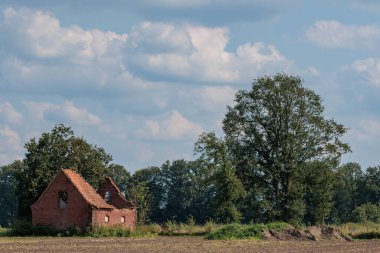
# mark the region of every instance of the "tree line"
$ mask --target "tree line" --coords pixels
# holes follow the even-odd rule
[[[370,167],[363,171],[358,163],[341,164],[340,157],[351,150],[349,146],[340,139],[348,129],[332,119],[326,119],[323,114],[324,109],[321,98],[313,91],[304,87],[300,77],[282,74],[257,78],[252,84],[251,90],[237,91],[234,106],[228,106],[223,123],[224,136],[218,137],[214,132],[202,133],[193,148],[196,158],[192,161],[178,160],[166,162],[159,167],[150,167],[138,170],[131,174],[121,165],[113,164],[111,155],[98,146],[90,144],[82,137],[76,137],[71,128],[63,125],[56,125],[49,133],[43,133],[39,139],[32,138],[25,146],[26,152],[24,159],[0,168],[0,226],[8,226],[15,217],[31,218],[30,205],[36,201],[60,168],[72,168],[77,170],[95,189],[106,176],[111,176],[124,194],[137,205],[139,223],[161,223],[168,220],[183,222],[192,219],[199,223],[204,223],[211,219],[217,222],[224,223],[237,221],[250,222],[286,221],[295,224],[341,223],[351,221],[367,221],[380,222],[380,166]]]

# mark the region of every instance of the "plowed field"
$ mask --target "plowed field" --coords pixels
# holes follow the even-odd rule
[[[68,238],[44,237],[29,237],[21,238],[19,237],[9,238],[4,237],[0,239],[0,252],[14,253],[17,252],[51,252],[55,253],[68,252],[72,253],[77,252],[85,252],[92,253],[96,252],[103,253],[130,252],[163,252],[167,253],[174,252],[259,252],[299,253],[297,252],[343,252],[347,253],[360,252],[367,252],[380,253],[380,240],[365,240],[349,242],[345,241],[258,241],[248,240],[226,241],[214,241],[206,240],[200,237],[167,237],[145,238],[80,238],[72,237]]]

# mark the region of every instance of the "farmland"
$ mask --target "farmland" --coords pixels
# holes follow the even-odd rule
[[[4,237],[0,238],[0,252],[7,252],[11,253],[20,252],[53,252],[57,253],[64,252],[104,252],[108,253],[121,252],[221,252],[279,252],[283,253],[290,252],[294,253],[299,252],[380,252],[380,240],[362,240],[350,242],[344,241],[267,241],[245,240],[206,240],[201,237],[191,236],[172,237],[159,236],[151,238],[103,238],[81,237],[72,237],[68,238],[58,237]]]

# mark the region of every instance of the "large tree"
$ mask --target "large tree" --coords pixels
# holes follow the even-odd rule
[[[30,205],[36,201],[60,169],[65,168],[70,168],[75,170],[81,174],[93,187],[97,188],[99,184],[107,174],[107,166],[112,158],[104,149],[88,143],[83,137],[76,137],[70,127],[59,124],[54,127],[51,132],[45,133],[37,140],[33,138],[25,144],[26,152],[23,168],[17,172],[16,176],[17,182],[16,192],[18,199],[18,212],[19,216],[27,218],[31,216],[31,212]]]
[[[6,165],[0,168],[0,227],[6,227],[10,225],[13,219],[16,215],[17,203],[17,199],[15,193],[16,183],[15,174],[24,166],[22,161],[16,160],[12,164]]]
[[[358,206],[362,203],[365,203],[364,198],[360,198],[360,193],[364,193],[363,188],[365,188],[363,185],[363,173],[361,167],[358,163],[350,162],[339,167],[335,170],[334,177],[334,196],[333,200],[334,204],[333,209],[333,216],[334,222],[347,222],[352,220],[352,213],[355,209]],[[360,190],[361,184],[362,186]]]
[[[262,198],[273,204],[267,207],[273,219],[292,220],[292,206],[300,196],[295,198],[294,194],[297,183],[295,180],[297,172],[306,162],[321,159],[337,159],[344,153],[349,152],[349,146],[339,139],[347,130],[343,125],[339,124],[332,119],[325,119],[323,113],[324,109],[320,97],[313,91],[302,86],[302,81],[299,77],[282,74],[277,74],[273,76],[266,76],[258,78],[253,82],[251,91],[241,90],[237,92],[234,106],[229,106],[223,123],[223,128],[226,134],[227,143],[231,143],[231,150],[236,154],[236,160],[246,168],[240,170],[259,176],[268,190]]]
[[[217,138],[214,132],[210,133],[204,133],[200,135],[198,140],[195,144],[195,152],[200,154],[199,160],[203,163],[207,173],[205,173],[208,178],[209,186],[213,191],[213,193],[210,197],[210,201],[212,213],[212,217],[219,222],[226,223],[233,221],[241,221],[242,215],[238,207],[239,202],[245,197],[246,193],[242,183],[236,175],[236,171],[230,159],[227,146],[224,140]]]

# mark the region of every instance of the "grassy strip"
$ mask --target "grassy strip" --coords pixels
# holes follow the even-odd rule
[[[10,229],[4,229],[0,230],[0,236],[51,236],[64,237],[79,236],[102,237],[147,237],[156,236],[159,231],[153,226],[140,226],[134,231],[129,230],[119,226],[95,227],[88,227],[84,229],[75,228],[71,228],[63,230],[56,229],[48,227],[33,226],[29,221],[19,220],[14,222],[14,223]]]
[[[278,232],[283,231],[291,226],[289,224],[282,222],[274,222],[266,225],[262,224],[243,225],[238,223],[230,224],[224,226],[212,232],[208,233],[205,237],[206,239],[217,240],[243,239],[263,239],[265,230],[269,230],[278,231]]]
[[[4,228],[0,228],[0,237],[4,237],[9,235],[10,231],[10,229]]]
[[[379,239],[380,237],[380,223],[366,222],[364,223],[347,223],[337,226],[343,233],[348,235],[352,237],[354,239]]]

